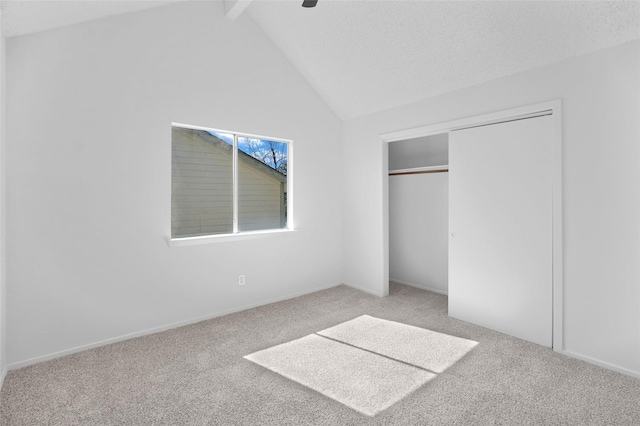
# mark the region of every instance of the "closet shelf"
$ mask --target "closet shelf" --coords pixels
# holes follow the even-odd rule
[[[389,176],[400,175],[420,174],[429,173],[433,173],[448,172],[450,166],[446,165],[435,165],[437,166],[420,167],[404,169],[389,170]]]

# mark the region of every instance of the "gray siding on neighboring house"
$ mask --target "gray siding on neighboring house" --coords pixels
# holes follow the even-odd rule
[[[220,139],[204,131],[174,127],[172,131],[172,236],[191,236],[211,234],[232,233],[233,227],[232,146]],[[284,192],[286,188],[286,177],[257,160],[239,151],[238,206],[239,231],[246,231],[264,229],[276,229],[285,226]]]
[[[254,163],[245,159],[240,154],[239,159],[238,196],[238,210],[239,231],[246,231],[266,229],[275,229],[283,227],[281,221],[284,216],[282,194],[286,187],[286,181],[283,182],[275,177],[268,175],[264,171],[257,168]]]

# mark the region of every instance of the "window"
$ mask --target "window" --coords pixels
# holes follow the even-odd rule
[[[290,217],[288,205],[290,160],[291,141],[182,125],[172,124],[172,180],[171,237],[175,238],[238,233],[289,228]]]

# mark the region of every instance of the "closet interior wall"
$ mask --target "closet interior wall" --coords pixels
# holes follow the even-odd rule
[[[396,282],[444,294],[448,291],[448,133],[389,143],[389,271],[390,281]]]

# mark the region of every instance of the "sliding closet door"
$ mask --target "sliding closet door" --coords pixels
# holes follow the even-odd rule
[[[450,132],[449,148],[450,172],[449,231],[449,315],[473,323],[542,345],[552,347],[552,182],[551,115]]]

